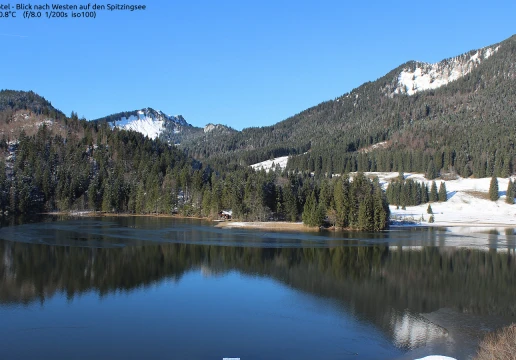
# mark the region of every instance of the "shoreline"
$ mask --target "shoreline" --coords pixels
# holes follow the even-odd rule
[[[286,222],[282,221],[260,222],[251,222],[229,221],[221,221],[214,226],[218,228],[229,229],[242,229],[261,230],[284,231],[292,231],[311,232],[315,232],[320,231],[320,227],[312,227],[306,226],[301,222]]]
[[[390,227],[391,228],[415,227],[420,228],[458,228],[462,227],[477,228],[512,228],[516,229],[516,225],[507,223],[498,223],[490,222],[492,223],[484,222],[441,222],[437,223],[424,223],[420,224],[418,223],[410,224],[412,223],[396,224],[391,224]]]
[[[247,229],[254,230],[287,231],[313,232],[324,231],[359,231],[351,229],[336,229],[332,227],[328,228],[310,227],[305,225],[301,222],[271,221],[265,222],[253,222],[226,220],[217,220],[205,217],[185,216],[174,214],[141,214],[119,213],[113,213],[86,211],[68,212],[59,211],[57,212],[51,212],[39,213],[39,215],[64,216],[75,217],[144,217],[167,218],[204,220],[208,222],[215,223],[213,227],[224,229]],[[495,228],[516,229],[516,224],[501,222],[476,222],[466,221],[462,222],[456,221],[439,221],[432,223],[425,222],[421,223],[392,223],[389,227],[390,229],[407,228],[484,228]]]
[[[210,221],[210,219],[203,217],[185,216],[174,214],[143,214],[121,213],[109,213],[105,212],[83,211],[72,212],[64,211],[58,211],[54,212],[50,212],[38,213],[38,215],[64,216],[83,217],[144,217],[167,218],[190,219],[194,219]]]

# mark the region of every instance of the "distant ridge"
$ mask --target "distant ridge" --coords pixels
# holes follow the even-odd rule
[[[137,131],[150,138],[155,139],[167,129],[179,134],[184,127],[192,127],[181,115],[173,116],[165,114],[161,111],[150,108],[143,108],[145,109],[116,113],[93,121],[106,121],[112,128],[116,127],[121,129]]]

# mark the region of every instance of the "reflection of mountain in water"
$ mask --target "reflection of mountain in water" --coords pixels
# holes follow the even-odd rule
[[[315,248],[288,248],[278,249],[178,244],[135,246],[120,248],[85,248],[17,243],[0,241],[0,280],[0,303],[27,303],[51,297],[57,292],[65,292],[70,297],[91,290],[104,294],[118,290],[126,291],[167,278],[179,279],[186,271],[199,268],[207,275],[233,270],[248,274],[272,277],[294,288],[316,295],[336,300],[349,313],[372,322],[390,332],[398,346],[412,348],[430,336],[441,336],[446,331],[409,314],[426,313],[449,307],[458,311],[477,314],[514,315],[516,311],[514,300],[516,296],[516,267],[513,253],[430,247],[407,251],[391,251],[388,246]]]
[[[514,240],[514,234],[460,237],[439,230],[395,231],[364,239],[364,234],[351,233],[320,235],[234,231],[223,231],[193,223],[144,218],[122,218],[116,221],[82,220],[0,228],[2,237],[20,242],[0,241],[0,304],[41,302],[57,293],[66,293],[69,298],[90,291],[98,292],[101,296],[117,291],[128,291],[167,279],[178,281],[187,271],[200,270],[204,276],[222,276],[231,271],[273,278],[290,287],[322,298],[331,299],[345,312],[375,325],[386,333],[399,348],[413,349],[438,339],[452,340],[457,331],[452,334],[425,315],[447,308],[455,314],[498,315],[507,317],[516,315],[516,270],[514,250],[507,249]],[[490,250],[477,250],[442,246],[459,242],[489,245]]]
[[[414,349],[427,343],[431,343],[440,338],[448,336],[448,331],[423,317],[420,315],[416,315],[408,311],[402,313],[394,311],[393,310],[390,324],[392,331],[394,344],[399,348]]]

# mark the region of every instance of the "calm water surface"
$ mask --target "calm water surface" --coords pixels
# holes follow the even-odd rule
[[[219,229],[200,221],[139,217],[121,218],[49,219],[42,222],[0,227],[0,346],[2,359],[89,359],[93,358],[220,359],[227,357],[246,359],[411,359],[437,353],[465,360],[474,354],[478,339],[486,332],[516,321],[516,275],[514,230],[477,229],[396,229],[381,234],[339,233],[282,233]]]

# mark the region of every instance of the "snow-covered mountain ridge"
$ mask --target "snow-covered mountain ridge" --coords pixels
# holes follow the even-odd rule
[[[208,136],[213,137],[237,131],[225,125],[210,123],[203,128],[197,127],[190,124],[180,115],[173,116],[165,114],[164,112],[150,108],[145,109],[116,113],[93,121],[107,122],[112,129],[116,128],[135,131],[140,133],[152,139],[159,139],[170,144],[179,145],[186,141],[194,139],[198,137]]]
[[[141,110],[137,110],[128,113],[120,114],[120,117],[114,116],[108,121],[111,128],[119,128],[127,130],[133,130],[139,132],[152,139],[156,139],[166,128],[175,133],[180,133],[183,127],[192,127],[181,115],[173,116],[165,114],[161,111],[150,108],[146,108]]]
[[[418,92],[432,89],[436,89],[460,78],[466,75],[499,50],[500,44],[495,46],[487,47],[435,63],[429,63],[413,61],[408,63],[401,71],[391,85],[388,85],[384,90],[387,96],[393,97],[396,94],[414,95]]]

